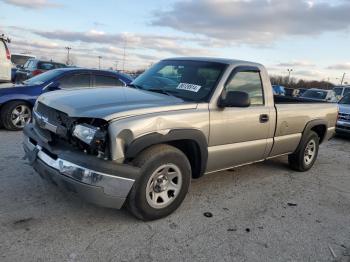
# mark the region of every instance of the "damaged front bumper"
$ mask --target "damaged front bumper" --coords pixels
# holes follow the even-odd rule
[[[73,150],[64,146],[55,146],[54,148],[40,139],[40,134],[37,133],[33,124],[28,124],[24,130],[24,142],[23,144],[26,157],[35,170],[44,178],[63,188],[77,193],[87,201],[101,206],[118,209],[122,207],[139,173],[139,169],[130,165],[120,164],[100,159],[95,156],[86,155],[82,152]]]

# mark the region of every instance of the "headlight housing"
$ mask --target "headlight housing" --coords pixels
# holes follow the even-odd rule
[[[75,126],[73,132],[73,136],[77,138],[88,145],[95,145],[96,143],[97,142],[102,139],[104,140],[105,136],[106,135],[104,131],[102,131],[97,127],[91,125],[85,124],[79,124]]]

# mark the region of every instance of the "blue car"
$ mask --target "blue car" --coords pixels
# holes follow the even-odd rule
[[[273,89],[273,94],[276,95],[285,96],[286,94],[285,87],[280,85],[272,85]]]
[[[32,109],[36,100],[42,93],[62,89],[89,88],[100,87],[123,86],[128,85],[133,79],[129,76],[118,72],[78,68],[62,68],[60,69],[51,70],[15,85],[0,85],[0,125],[2,125],[9,130],[21,130],[27,123],[31,121],[32,113]]]

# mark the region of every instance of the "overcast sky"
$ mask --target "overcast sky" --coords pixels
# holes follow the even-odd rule
[[[263,63],[268,67],[270,74],[287,75],[287,68],[292,68],[294,77],[310,79],[329,79],[338,84],[343,73],[347,73],[346,81],[350,82],[350,0],[176,0],[149,0],[145,1],[107,0],[93,1],[73,0],[0,0],[0,33],[5,32],[13,40],[10,46],[13,53],[29,52],[37,57],[65,61],[66,57],[65,46],[70,46],[74,61],[80,66],[97,67],[98,56],[102,56],[102,66],[106,68],[118,66],[120,70],[123,65],[124,45],[126,52],[125,69],[135,69],[145,67],[163,58],[177,56],[213,56],[242,59]]]

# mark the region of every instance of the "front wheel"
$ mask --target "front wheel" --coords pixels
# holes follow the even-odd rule
[[[4,105],[1,110],[1,121],[3,125],[6,129],[14,131],[23,129],[25,125],[31,121],[32,115],[32,111],[30,106],[26,103],[22,101],[13,101]]]
[[[303,138],[302,139],[299,149],[294,153],[288,156],[289,164],[291,168],[297,171],[303,172],[308,170],[312,167],[316,160],[318,154],[319,146],[319,138],[317,134],[313,131],[311,131],[308,135]]]
[[[143,151],[134,161],[134,165],[141,168],[140,176],[135,183],[128,197],[127,204],[129,211],[138,218],[144,220],[155,220],[167,216],[176,210],[180,205],[184,199],[188,191],[191,178],[191,167],[187,158],[183,152],[176,148],[168,145],[157,145]]]

